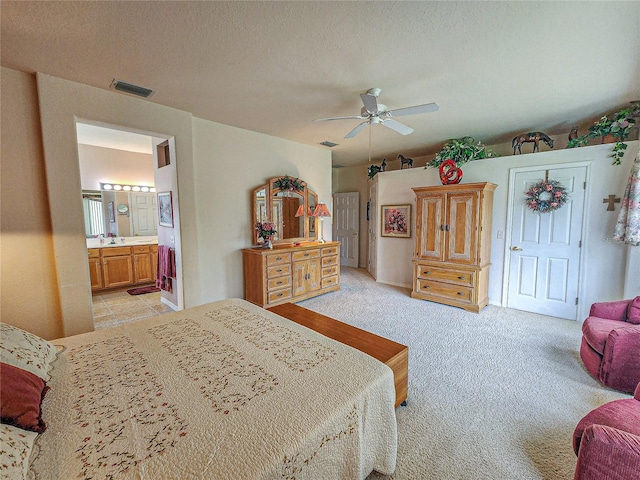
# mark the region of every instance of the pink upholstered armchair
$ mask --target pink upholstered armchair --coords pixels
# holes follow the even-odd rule
[[[640,295],[634,299],[609,302],[594,303],[591,308],[589,317],[585,320],[582,327],[583,335],[580,350],[580,356],[588,372],[608,387],[629,393],[633,392],[640,379]]]
[[[578,423],[573,436],[573,448],[578,457],[575,472],[574,480],[602,480],[606,479],[627,480],[637,480],[640,476],[640,383],[636,387],[634,398],[625,399],[609,402],[591,411]]]

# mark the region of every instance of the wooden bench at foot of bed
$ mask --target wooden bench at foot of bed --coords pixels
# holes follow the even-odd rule
[[[408,392],[408,347],[390,340],[291,303],[284,303],[267,309],[268,310],[317,332],[325,336],[357,349],[373,357],[389,366],[393,370],[396,396],[395,407],[406,403]]]

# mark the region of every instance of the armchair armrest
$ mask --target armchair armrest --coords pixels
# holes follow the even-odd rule
[[[575,473],[574,480],[599,480],[605,478],[615,478],[621,480],[629,480],[636,479],[640,468],[640,437],[611,427],[600,425],[592,425],[586,428],[582,436]]]
[[[618,300],[620,301],[604,302],[599,302],[592,304],[590,311],[590,316],[593,316],[601,318],[626,321],[627,317],[627,312],[628,306],[631,300]]]

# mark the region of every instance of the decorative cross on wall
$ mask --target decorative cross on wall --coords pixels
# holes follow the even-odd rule
[[[608,211],[614,211],[614,205],[615,203],[619,203],[621,202],[621,198],[617,197],[614,195],[609,195],[608,198],[603,199],[603,203],[608,203],[607,210]]]

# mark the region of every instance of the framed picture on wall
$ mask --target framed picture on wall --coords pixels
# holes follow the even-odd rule
[[[158,202],[159,225],[166,227],[174,227],[173,217],[172,194],[171,192],[162,192],[157,194]]]
[[[381,207],[381,236],[408,238],[411,236],[410,228],[411,222],[411,207],[410,203],[405,205],[385,205]]]
[[[110,222],[113,223],[115,222],[115,215],[114,202],[108,202],[107,207],[107,208],[109,219]]]

